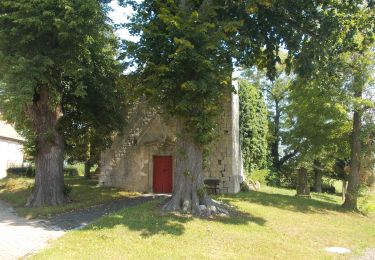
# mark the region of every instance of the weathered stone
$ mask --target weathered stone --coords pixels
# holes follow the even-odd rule
[[[120,187],[130,191],[147,192],[153,192],[153,155],[167,155],[175,158],[176,150],[176,122],[173,118],[169,118],[160,115],[156,109],[149,107],[146,102],[140,102],[127,115],[129,123],[124,130],[122,135],[114,136],[112,147],[101,154],[101,172],[99,183],[104,186],[111,186]],[[229,98],[225,98],[223,102],[223,110],[225,115],[218,117],[218,132],[221,137],[209,147],[211,151],[208,160],[208,166],[204,172],[205,178],[210,178],[214,177],[218,178],[225,177],[226,185],[219,191],[223,193],[237,193],[240,189],[240,184],[243,180],[241,155],[239,141],[239,101],[237,95],[228,92]],[[175,159],[173,162],[173,173],[178,163]],[[115,178],[112,176],[121,176],[121,178]]]

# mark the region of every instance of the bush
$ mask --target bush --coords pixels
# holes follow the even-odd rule
[[[64,168],[64,175],[67,176],[71,177],[76,176],[78,176],[78,170],[76,168],[70,167],[66,167],[68,168]]]
[[[261,170],[254,170],[250,175],[250,179],[254,181],[255,182],[257,181],[262,184],[267,184],[267,178],[269,174],[269,170],[267,169],[263,169]]]
[[[13,175],[26,177],[33,178],[35,177],[35,168],[31,167],[12,167],[7,169],[7,173]],[[64,175],[72,177],[73,176],[78,176],[78,171],[76,168],[68,167],[69,168],[64,168]]]
[[[322,192],[324,193],[335,194],[336,190],[334,186],[332,184],[324,183],[323,181],[322,186]]]
[[[31,167],[12,167],[7,169],[7,174],[11,174],[13,175],[26,177],[33,178],[35,175],[35,169]]]

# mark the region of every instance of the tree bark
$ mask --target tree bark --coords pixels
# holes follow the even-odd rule
[[[357,210],[357,199],[360,181],[360,161],[361,147],[360,143],[361,123],[361,113],[357,107],[353,113],[353,127],[351,143],[351,162],[350,166],[351,166],[350,172],[348,178],[348,184],[347,191],[345,195],[345,199],[343,207],[350,210]],[[356,98],[362,98],[362,90],[360,89],[355,91],[354,96]]]
[[[346,180],[342,180],[342,200],[345,201],[345,197],[348,184],[348,182]]]
[[[273,162],[273,167],[279,177],[280,171],[281,165],[280,167],[279,152],[279,145],[280,139],[279,135],[280,129],[280,118],[281,112],[279,106],[279,101],[277,100],[275,100],[275,107],[274,126],[274,131],[275,139],[271,146],[271,154]]]
[[[88,142],[86,149],[86,152],[84,166],[84,178],[89,179],[90,177],[90,170],[92,165],[91,162],[91,147],[89,139]]]
[[[33,104],[29,110],[29,114],[32,118],[37,138],[37,154],[35,157],[35,185],[26,205],[30,207],[36,207],[48,205],[57,205],[65,203],[64,192],[64,177],[63,172],[64,150],[64,142],[62,134],[58,131],[58,121],[62,114],[61,107],[50,104],[50,90],[48,86],[44,85],[40,87],[39,93],[35,93]]]
[[[299,170],[298,168],[297,183],[297,196],[310,197],[310,188],[308,182],[308,178],[307,169],[303,167],[302,166]]]
[[[167,203],[162,206],[162,211],[170,211],[174,212],[178,211],[189,212],[194,215],[203,216],[208,216],[217,213],[223,213],[227,214],[227,211],[221,207],[219,203],[214,201],[207,195],[204,184],[203,167],[203,158],[202,147],[193,140],[183,127],[185,125],[183,121],[180,121],[178,130],[179,136],[177,141],[176,164],[174,178],[174,183],[172,197]]]
[[[319,162],[314,162],[314,191],[318,193],[322,193],[322,170],[320,169],[321,165]]]
[[[91,165],[90,160],[86,160],[84,163],[84,178],[89,179],[90,179],[90,173]]]

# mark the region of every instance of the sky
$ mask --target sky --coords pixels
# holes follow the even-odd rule
[[[110,3],[110,7],[114,10],[113,11],[109,13],[110,18],[112,19],[115,24],[119,24],[127,22],[129,17],[132,13],[132,11],[131,7],[127,7],[127,8],[122,7],[117,4],[117,1],[113,1]],[[137,41],[137,37],[131,36],[128,31],[127,29],[121,29],[116,31],[116,35],[122,39]]]

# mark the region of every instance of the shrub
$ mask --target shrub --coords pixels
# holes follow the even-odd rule
[[[243,181],[242,183],[241,181],[240,188],[241,192],[249,192],[250,190],[249,184],[245,181]]]
[[[78,176],[78,170],[76,168],[70,167],[66,167],[68,168],[64,168],[64,175],[67,176],[71,177],[76,176]]]
[[[13,175],[26,177],[33,178],[35,175],[35,169],[31,167],[12,167],[7,169],[7,174],[11,174]]]
[[[7,169],[7,173],[10,174],[18,176],[22,176],[32,178],[36,177],[35,176],[35,168],[33,167],[12,167]],[[77,169],[72,167],[67,167],[69,168],[64,168],[64,175],[67,176],[78,176],[78,171]]]
[[[263,169],[261,170],[255,170],[251,173],[250,178],[252,180],[255,182],[257,181],[262,184],[267,184],[267,177],[269,174],[269,170],[267,169]]]

